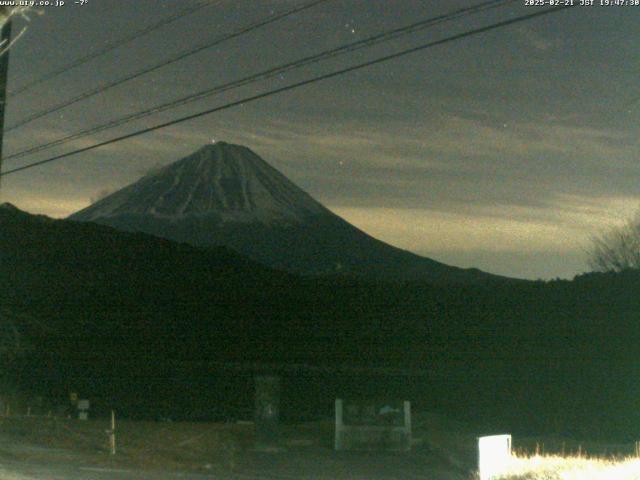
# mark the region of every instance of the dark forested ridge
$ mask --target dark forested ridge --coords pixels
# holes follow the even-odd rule
[[[289,414],[321,412],[330,406],[333,395],[350,389],[357,393],[392,393],[412,399],[418,408],[432,408],[473,419],[492,428],[526,432],[631,437],[640,425],[640,364],[637,360],[640,338],[640,273],[631,271],[618,274],[588,274],[570,281],[506,283],[483,286],[436,286],[415,282],[376,282],[346,277],[302,278],[270,270],[223,249],[200,249],[140,234],[123,233],[99,225],[50,220],[6,207],[0,209],[0,299],[4,312],[28,313],[38,321],[19,326],[35,347],[14,371],[22,386],[44,396],[62,396],[70,389],[80,390],[104,403],[114,402],[126,413],[154,413],[164,408],[189,419],[234,414],[251,404],[250,370],[224,370],[220,365],[264,364],[322,366],[337,372],[346,366],[394,368],[406,376],[286,372]]]

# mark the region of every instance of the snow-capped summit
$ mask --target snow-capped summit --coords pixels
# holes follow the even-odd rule
[[[204,147],[193,154],[142,178],[134,183],[75,214],[71,218],[77,220],[90,221],[123,215],[149,215],[166,219],[178,220],[188,216],[210,215],[224,222],[301,223],[309,216],[327,214],[327,210],[248,148],[223,142],[218,142]]]
[[[143,232],[161,237],[202,247],[225,246],[272,268],[303,274],[344,274],[383,278],[426,280],[439,283],[473,283],[497,278],[474,269],[463,270],[399,249],[373,238],[328,210],[246,147],[218,142],[206,146],[189,156],[148,175],[71,216],[72,220],[97,222],[123,230]]]

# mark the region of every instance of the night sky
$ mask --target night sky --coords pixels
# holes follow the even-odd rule
[[[569,278],[588,269],[586,252],[591,235],[630,216],[638,207],[640,92],[637,79],[640,62],[640,6],[575,8],[455,42],[103,148],[2,178],[2,199],[33,213],[62,217],[135,180],[150,170],[183,157],[215,139],[246,145],[337,214],[381,240],[449,264],[522,278]],[[175,98],[373,34],[479,2],[468,0],[333,0],[178,63],[6,134],[4,151],[6,155]],[[31,113],[155,63],[168,56],[302,2],[298,0],[226,0],[210,6],[25,93],[9,99],[6,124],[10,126]],[[9,90],[16,89],[74,59],[196,3],[184,0],[90,0],[82,7],[69,0],[64,8],[46,7],[28,23],[17,19],[13,31],[29,28],[11,50]],[[287,84],[328,71],[535,10],[521,3],[442,25],[390,43],[219,95],[35,156],[5,163],[6,169]]]

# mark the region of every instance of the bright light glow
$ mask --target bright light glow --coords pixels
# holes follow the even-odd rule
[[[498,478],[508,470],[512,458],[511,453],[511,435],[495,435],[493,436],[480,437],[478,440],[478,449],[479,454],[478,467],[480,480],[493,480]]]
[[[583,456],[564,457],[558,456],[545,456],[535,455],[530,457],[518,456],[513,456],[509,464],[508,471],[504,472],[502,476],[496,477],[496,480],[514,480],[518,479],[537,480],[549,479],[558,480],[640,480],[640,458],[611,459],[591,458]]]

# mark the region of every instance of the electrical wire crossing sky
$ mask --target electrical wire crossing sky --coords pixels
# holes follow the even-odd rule
[[[30,212],[64,217],[154,169],[188,155],[213,138],[246,145],[337,214],[381,240],[449,264],[523,278],[570,277],[587,269],[585,253],[591,235],[632,215],[638,205],[638,124],[640,91],[635,87],[636,29],[640,7],[579,6],[553,12],[518,1],[475,2],[467,0],[368,2],[356,0],[233,2],[191,2],[140,0],[132,10],[116,0],[45,9],[41,15],[32,15],[26,33],[11,49],[3,172],[2,199]],[[31,163],[39,166],[17,172]]]

